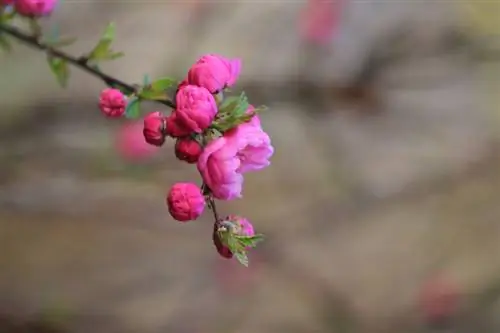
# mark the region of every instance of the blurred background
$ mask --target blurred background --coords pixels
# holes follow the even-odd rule
[[[496,0],[322,0],[132,1],[64,0],[54,16],[42,23],[48,31],[56,23],[64,34],[80,38],[67,52],[77,55],[90,50],[109,21],[117,22],[116,50],[126,52],[126,57],[104,65],[103,70],[128,82],[141,83],[143,75],[183,77],[191,64],[202,54],[213,53],[242,58],[244,68],[236,90],[245,90],[253,104],[267,104],[271,109],[261,117],[277,149],[270,168],[245,178],[244,199],[221,205],[222,212],[246,215],[268,239],[250,255],[250,268],[219,258],[211,242],[211,215],[183,226],[170,218],[164,200],[168,188],[176,181],[199,179],[196,170],[174,159],[172,140],[159,150],[144,146],[140,123],[103,120],[96,103],[103,84],[74,68],[68,89],[59,89],[42,54],[17,43],[12,54],[0,55],[0,332],[171,333],[277,333],[319,333],[500,332],[500,43],[500,2]]]

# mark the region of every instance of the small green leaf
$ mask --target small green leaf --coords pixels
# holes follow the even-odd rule
[[[61,47],[68,46],[76,42],[77,38],[73,37],[65,37],[61,38],[52,40],[45,41],[45,44],[54,47]]]
[[[164,77],[156,80],[151,83],[151,90],[156,91],[165,91],[170,88],[178,84],[178,81],[173,78],[168,77]]]
[[[116,28],[114,22],[110,22],[106,28],[98,43],[91,52],[89,56],[89,60],[110,60],[115,59],[123,55],[122,53],[116,53],[111,50],[110,47],[115,37],[115,32]]]
[[[146,90],[142,90],[139,95],[143,99],[159,101],[163,101],[168,100],[168,96],[165,92],[161,91]]]
[[[133,96],[135,97],[131,97],[127,105],[125,114],[127,118],[132,119],[138,118],[140,115],[140,101],[137,97]]]
[[[264,240],[264,235],[260,234],[257,234],[253,236],[236,236],[236,238],[240,244],[244,247],[256,247],[256,245]]]
[[[238,261],[241,264],[246,267],[250,266],[249,265],[249,262],[248,257],[245,252],[240,252],[234,253],[233,251],[233,253],[235,257]]]
[[[220,104],[219,110],[224,110],[228,109],[231,110],[235,108],[238,104],[240,100],[240,96],[232,96],[225,98],[221,105]]]
[[[0,34],[0,48],[5,51],[8,52],[9,52],[13,49],[12,48],[11,44],[4,34]]]
[[[150,76],[147,74],[145,74],[143,80],[143,86],[149,86],[151,83]]]
[[[55,76],[59,84],[64,88],[67,86],[68,81],[70,72],[69,71],[69,67],[66,61],[60,58],[56,57],[52,57],[48,56],[48,62],[51,70]]]

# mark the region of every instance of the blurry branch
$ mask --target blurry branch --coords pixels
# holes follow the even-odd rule
[[[90,74],[100,79],[107,85],[113,87],[119,87],[128,92],[128,93],[132,93],[136,92],[137,88],[135,85],[127,83],[102,72],[95,66],[89,65],[89,59],[83,56],[81,57],[75,57],[64,52],[56,49],[47,44],[40,41],[38,37],[23,31],[15,27],[6,24],[0,23],[0,32],[9,35],[33,48],[43,51],[49,56],[60,58]],[[169,100],[156,100],[156,101],[173,109],[175,106],[173,102]]]

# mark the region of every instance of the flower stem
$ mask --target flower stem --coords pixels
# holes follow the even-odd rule
[[[0,33],[4,33],[36,49],[43,51],[48,55],[60,58],[88,73],[102,80],[106,85],[110,86],[123,88],[125,90],[129,93],[133,93],[137,90],[136,86],[127,83],[102,72],[88,63],[88,59],[84,57],[75,57],[64,52],[56,49],[40,41],[38,37],[23,31],[15,27],[0,22]],[[173,102],[169,100],[154,100],[157,102],[165,105],[171,108],[176,108]]]

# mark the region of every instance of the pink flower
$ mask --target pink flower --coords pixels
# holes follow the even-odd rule
[[[239,77],[241,70],[241,59],[229,59],[213,54],[209,54],[201,57],[190,69],[188,73],[188,78],[189,84],[195,85],[206,88],[212,93],[217,93],[224,89],[224,88],[233,86]]]
[[[218,111],[215,99],[206,88],[189,85],[185,85],[179,90],[176,96],[176,121],[179,125],[181,127],[188,129],[192,132],[200,133],[210,126]]]
[[[181,138],[177,139],[175,147],[175,154],[178,159],[184,161],[191,164],[197,162],[202,152],[202,148],[199,143],[195,140],[189,137],[184,137],[186,138]]]
[[[178,118],[178,114],[174,111],[170,116],[166,118],[166,134],[171,137],[176,138],[188,136],[191,132],[189,129],[187,129],[179,124]]]
[[[47,16],[47,15],[51,14],[57,4],[57,0],[18,0],[14,2],[15,10],[20,14],[24,16],[35,17]]]
[[[100,109],[105,116],[110,117],[118,117],[122,116],[125,112],[127,101],[125,96],[120,90],[112,88],[106,88],[101,92],[99,104]]]
[[[121,157],[129,161],[140,161],[151,157],[158,151],[158,147],[147,144],[144,139],[143,132],[143,121],[127,122],[119,131],[116,140],[116,149]]]
[[[302,36],[305,40],[313,43],[323,45],[329,42],[338,28],[339,24],[343,0],[330,1],[318,0],[308,0],[308,4],[305,10],[302,14],[300,24],[300,28]]]
[[[229,221],[235,224],[236,226],[233,232],[235,235],[246,236],[254,236],[255,234],[254,227],[246,218],[239,216],[234,215],[230,215],[223,220],[225,221]],[[228,247],[223,244],[218,235],[217,230],[218,227],[216,223],[214,227],[213,241],[216,248],[219,254],[223,257],[228,259],[232,258],[233,254]]]
[[[241,197],[243,178],[242,173],[260,170],[270,165],[270,158],[274,152],[269,136],[265,133],[256,121],[242,124],[224,134],[224,136],[211,141],[205,148],[198,161],[197,167],[204,181],[208,186],[216,198],[223,200],[230,200]]]
[[[237,155],[241,162],[241,163],[237,171],[241,173],[260,170],[270,165],[270,159],[274,152],[269,135],[260,128],[260,120],[254,116],[251,121],[244,123],[225,133],[225,136],[237,146]]]
[[[150,144],[156,146],[162,146],[165,141],[166,121],[164,117],[161,112],[152,112],[147,115],[144,119],[144,126],[143,133],[145,141]]]
[[[445,323],[451,319],[456,314],[459,303],[460,297],[459,287],[450,280],[439,277],[435,277],[435,278],[428,280],[423,286],[420,292],[420,306],[423,313],[423,316],[426,321],[431,324],[438,324]]]
[[[200,188],[195,183],[176,183],[171,188],[167,196],[167,203],[169,211],[172,217],[178,221],[183,222],[197,219],[203,212],[205,205],[205,200]]]
[[[238,156],[238,150],[235,142],[225,137],[220,137],[210,142],[204,149],[198,160],[197,167],[204,181],[210,189],[215,197],[222,200],[230,200],[241,197],[243,181],[243,177],[239,170],[241,162]]]

